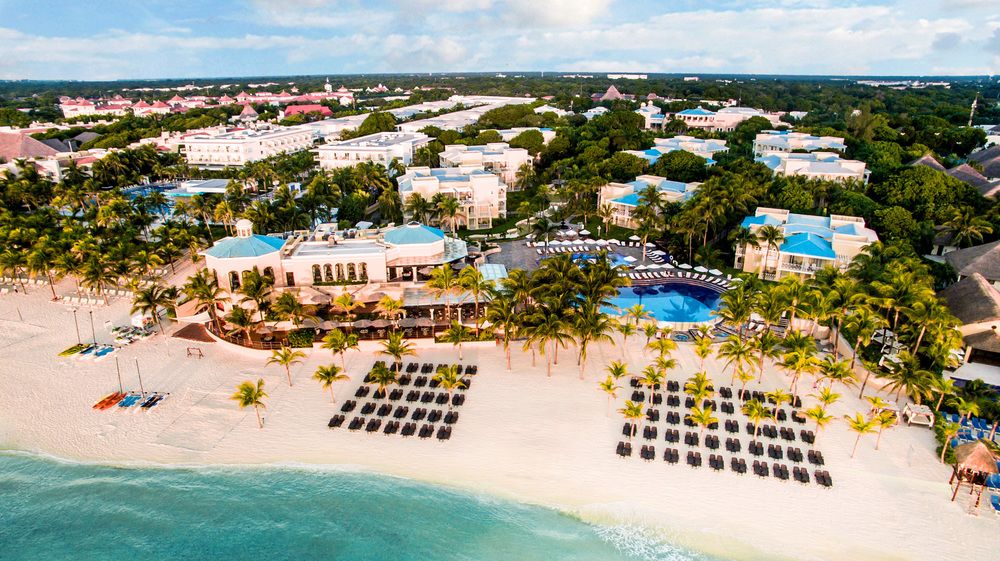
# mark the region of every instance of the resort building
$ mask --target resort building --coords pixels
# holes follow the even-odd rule
[[[527,127],[516,127],[509,129],[504,129],[496,130],[504,142],[509,142],[514,138],[523,133],[529,131],[538,131],[542,136],[543,140],[543,144],[547,144],[556,136],[556,132],[551,128]]]
[[[613,182],[602,187],[599,194],[598,208],[608,205],[612,210],[611,223],[619,227],[635,229],[638,225],[633,216],[635,210],[640,204],[640,194],[651,185],[656,185],[663,201],[673,203],[685,201],[691,197],[701,184],[697,183],[686,183],[668,180],[665,178],[653,175],[643,175],[628,183],[619,183]]]
[[[690,128],[695,128],[713,132],[732,132],[741,123],[753,117],[762,117],[771,122],[772,126],[776,127],[782,124],[780,120],[781,115],[777,113],[768,113],[758,109],[745,107],[725,107],[716,111],[707,110],[700,106],[696,108],[684,110],[673,114],[665,114],[664,123],[674,119],[683,121]]]
[[[481,168],[499,175],[502,180],[509,185],[513,185],[516,180],[517,171],[525,164],[532,162],[533,158],[525,148],[511,148],[507,142],[475,146],[459,145],[447,145],[439,155],[440,167],[445,168],[455,168],[468,169]]]
[[[605,107],[601,106],[597,106],[586,111],[581,114],[587,119],[591,120],[594,118],[607,113],[610,110]]]
[[[760,241],[760,248],[744,245],[736,248],[734,268],[748,272],[758,273],[764,279],[777,280],[790,275],[808,278],[826,266],[832,266],[840,270],[846,270],[854,258],[868,245],[878,241],[877,233],[866,227],[863,218],[840,215],[831,215],[827,217],[795,214],[787,210],[759,207],[754,216],[747,216],[741,224],[755,234],[763,226],[774,226],[782,231],[784,238],[778,247],[768,247],[766,243]]]
[[[216,276],[220,287],[231,292],[237,290],[249,272],[255,269],[262,274],[273,278],[276,288],[292,287],[416,281],[426,278],[434,267],[463,260],[468,254],[465,242],[445,235],[441,230],[416,223],[381,230],[337,231],[330,225],[320,225],[314,232],[301,233],[287,238],[253,234],[253,224],[244,218],[236,223],[236,235],[219,240],[211,247],[201,252],[207,268]]]
[[[462,167],[446,168],[410,167],[406,173],[398,178],[401,201],[405,209],[409,199],[418,194],[428,201],[439,195],[456,199],[460,204],[457,222],[471,230],[492,228],[493,220],[506,217],[506,197],[507,187],[496,174],[477,168]]]
[[[795,132],[770,130],[764,131],[756,136],[753,146],[754,156],[763,156],[771,152],[781,152],[788,153],[796,151],[812,152],[819,150],[828,150],[843,151],[847,148],[843,138],[839,137],[825,136],[819,137],[803,133]]]
[[[662,155],[679,150],[685,151],[706,159],[706,165],[710,166],[716,163],[714,157],[716,153],[729,151],[725,140],[713,139],[702,139],[684,135],[680,135],[670,138],[660,138],[654,139],[654,147],[644,150],[630,150],[625,152],[647,160],[650,165],[654,164]]]
[[[230,166],[239,166],[283,153],[289,153],[307,149],[313,146],[313,135],[309,128],[297,127],[279,127],[261,130],[252,130],[239,128],[213,133],[205,132],[184,138],[181,150],[186,157],[189,165],[205,168],[220,168]]]
[[[764,156],[758,157],[754,160],[764,164],[776,175],[793,176],[800,176],[810,179],[844,182],[851,181],[868,182],[870,172],[863,161],[842,159],[837,153],[827,152],[795,153],[770,152]]]
[[[417,149],[428,144],[431,139],[426,134],[418,133],[381,132],[348,140],[330,142],[315,149],[319,166],[324,169],[347,167],[363,162],[373,162],[386,166],[394,159],[407,166],[412,162],[413,156]]]
[[[396,127],[401,132],[418,132],[427,127],[435,127],[445,130],[460,130],[467,126],[475,124],[483,114],[491,110],[508,105],[533,103],[536,98],[530,97],[476,96],[466,96],[456,95],[448,99],[453,105],[474,106],[470,108],[423,119],[401,123]]]
[[[943,259],[956,270],[958,281],[977,275],[981,276],[996,287],[1000,287],[1000,240],[967,248],[953,250],[943,254]]]
[[[566,116],[572,114],[572,112],[560,109],[547,104],[535,108],[534,111],[537,114],[554,113],[556,116],[561,117]]]

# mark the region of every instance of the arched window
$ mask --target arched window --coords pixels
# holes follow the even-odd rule
[[[268,266],[263,269],[263,276],[267,277],[269,279],[273,282],[275,278],[274,276],[274,272],[272,267]]]
[[[331,264],[326,264],[323,266],[324,274],[324,280],[328,282],[333,281],[333,270]]]
[[[366,263],[362,263],[359,265],[360,269],[360,279],[364,281],[368,281],[367,269],[367,265]]]
[[[356,271],[355,266],[352,262],[347,265],[347,276],[349,281],[356,281]]]
[[[242,282],[246,282],[249,275],[250,275],[251,271],[249,270],[246,270],[242,271],[241,276]]]
[[[336,280],[341,282],[345,280],[344,269],[343,264],[338,263],[336,266]]]
[[[239,275],[237,271],[231,271],[229,274],[229,281],[231,290],[235,291],[239,289],[241,285]]]
[[[313,264],[312,269],[313,283],[317,283],[322,281],[321,270],[320,266],[317,264]]]

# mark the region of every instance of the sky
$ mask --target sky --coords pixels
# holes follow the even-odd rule
[[[111,79],[431,72],[514,72],[518,71],[595,72],[904,75],[984,75],[1000,71],[1000,0],[325,0],[0,0],[0,79]]]

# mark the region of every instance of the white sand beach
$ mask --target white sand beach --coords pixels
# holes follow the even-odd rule
[[[282,368],[263,364],[268,353],[241,350],[224,343],[197,343],[158,335],[117,352],[126,389],[137,389],[136,359],[146,391],[169,391],[171,396],[153,410],[95,411],[90,406],[118,387],[114,357],[97,361],[57,357],[59,351],[77,342],[70,308],[48,301],[48,287],[36,287],[27,295],[0,296],[0,447],[107,464],[313,464],[370,470],[555,507],[602,525],[641,525],[680,545],[735,560],[993,560],[1000,549],[1000,521],[988,504],[972,515],[967,494],[950,503],[949,468],[938,463],[930,429],[900,426],[885,433],[876,452],[874,435],[864,437],[854,459],[848,458],[855,438],[840,421],[821,433],[818,444],[835,485],[829,488],[730,472],[666,464],[660,455],[666,443],[660,438],[655,462],[616,456],[623,421],[617,413],[606,416],[606,396],[596,387],[605,363],[622,355],[620,345],[592,349],[585,381],[579,380],[574,348],[563,352],[551,378],[546,378],[543,358],[532,368],[530,354],[515,352],[513,370],[506,372],[501,347],[465,348],[465,362],[480,368],[449,442],[327,429],[327,422],[353,393],[376,358],[371,344],[346,356],[351,381],[337,384],[338,404],[310,378],[317,365],[336,361],[327,351],[313,350],[306,362],[293,368],[294,387],[288,388]],[[264,377],[269,395],[264,430],[258,429],[253,410],[240,411],[230,397],[239,381]],[[111,342],[103,323],[126,324],[129,304],[119,301],[93,310],[99,342]],[[697,357],[683,343],[676,355],[680,364],[669,379],[685,379],[698,369]],[[419,349],[416,362],[457,362],[457,353],[449,346]],[[644,365],[641,336],[632,338],[625,353],[634,373]],[[831,410],[838,417],[867,409],[854,395],[848,395]],[[772,368],[762,388],[787,387],[785,375]],[[730,384],[719,363],[710,359],[708,370],[720,385]],[[91,338],[87,307],[77,313],[84,340]],[[204,359],[186,357],[186,347],[200,347]]]

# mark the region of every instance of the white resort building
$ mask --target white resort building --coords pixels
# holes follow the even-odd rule
[[[842,159],[837,153],[827,152],[793,153],[782,152],[768,152],[765,156],[755,157],[755,161],[765,164],[775,175],[796,176],[802,176],[811,179],[845,182],[853,180],[867,183],[870,173],[863,161]]]
[[[685,151],[706,159],[706,165],[710,166],[716,163],[714,158],[715,154],[729,151],[725,140],[713,139],[702,139],[684,135],[680,135],[670,138],[660,138],[654,139],[654,147],[644,150],[630,150],[625,152],[647,160],[651,166],[663,155],[675,151]]]
[[[431,138],[422,133],[381,132],[348,140],[330,142],[320,146],[315,150],[319,166],[324,169],[329,169],[353,166],[362,162],[375,162],[387,167],[394,158],[407,167],[411,163],[416,150],[430,142]]]
[[[499,175],[502,180],[509,185],[513,185],[516,180],[517,171],[525,164],[532,162],[533,158],[525,148],[511,148],[507,142],[474,146],[460,145],[447,145],[439,155],[440,167],[445,168],[456,168],[466,169],[481,168]]]
[[[781,115],[777,113],[768,113],[758,109],[745,107],[725,107],[715,111],[710,111],[700,106],[694,109],[688,109],[672,114],[665,114],[660,124],[675,119],[683,121],[690,128],[695,128],[713,132],[732,132],[741,123],[753,117],[763,117],[776,127],[782,124],[780,120]]]
[[[866,227],[863,218],[842,215],[814,216],[791,213],[787,210],[759,207],[754,216],[747,216],[741,225],[756,234],[763,226],[774,226],[782,231],[784,238],[777,247],[770,247],[761,240],[758,248],[745,245],[736,248],[734,268],[749,272],[757,273],[767,280],[777,280],[793,274],[807,279],[826,266],[831,266],[844,271],[854,258],[868,245],[878,241],[877,233]]]
[[[220,168],[230,166],[239,166],[280,154],[301,151],[313,146],[313,136],[310,129],[296,126],[256,130],[237,128],[224,130],[217,132],[205,132],[184,137],[181,151],[186,157],[189,165],[205,168]]]
[[[416,223],[381,230],[375,229],[350,232],[353,237],[348,237],[346,232],[335,231],[332,225],[321,225],[314,232],[303,233],[287,238],[254,234],[252,222],[244,219],[236,223],[236,235],[219,240],[211,247],[203,251],[206,267],[215,274],[220,287],[231,292],[239,288],[248,273],[255,269],[262,274],[273,278],[276,288],[293,287],[415,281],[426,278],[432,268],[462,260],[468,255],[465,241],[446,236],[441,230]]]
[[[612,210],[611,223],[620,227],[633,229],[638,226],[633,217],[633,213],[640,203],[640,193],[651,185],[657,186],[661,199],[665,202],[675,203],[684,201],[690,198],[701,184],[697,183],[686,183],[668,180],[665,178],[653,175],[643,175],[628,183],[620,183],[612,182],[602,187],[599,194],[598,208],[608,205]]]
[[[464,166],[455,168],[410,167],[398,180],[401,201],[405,209],[410,198],[418,194],[428,201],[439,195],[456,199],[460,204],[457,222],[471,230],[492,228],[493,220],[506,217],[506,199],[507,185],[495,174],[480,168],[469,168]],[[416,219],[421,217],[406,217]]]
[[[820,150],[830,150],[843,151],[847,148],[843,138],[839,137],[825,136],[818,137],[804,133],[794,132],[769,130],[757,135],[753,144],[753,152],[756,157],[763,156],[771,152],[792,152],[797,150],[809,152]]]

